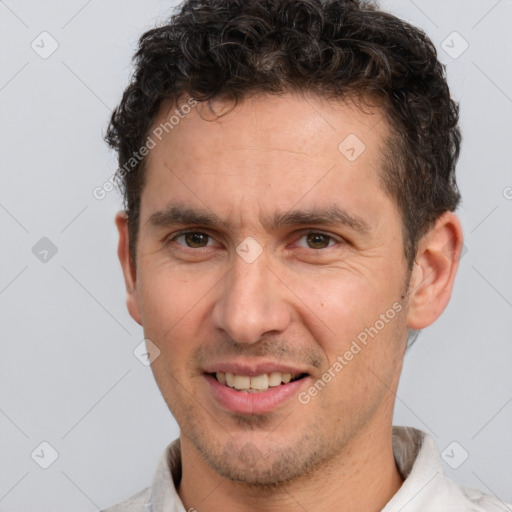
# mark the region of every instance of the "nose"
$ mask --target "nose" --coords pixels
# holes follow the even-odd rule
[[[220,283],[220,295],[214,306],[212,315],[215,328],[224,330],[234,341],[249,344],[256,343],[263,335],[281,333],[286,329],[291,320],[290,302],[286,299],[287,288],[273,270],[269,268],[267,259],[262,255],[255,261],[249,264],[240,257],[236,256],[233,268]]]

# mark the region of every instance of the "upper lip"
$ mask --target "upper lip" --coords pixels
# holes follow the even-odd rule
[[[253,377],[264,374],[269,374],[273,372],[288,373],[294,375],[298,375],[308,373],[306,370],[282,363],[272,362],[246,363],[233,361],[231,362],[221,362],[216,364],[212,364],[205,368],[205,373],[218,373],[216,372],[229,373]]]

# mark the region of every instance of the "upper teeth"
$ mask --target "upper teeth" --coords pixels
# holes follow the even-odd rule
[[[266,390],[270,387],[280,386],[278,385],[289,383],[292,377],[292,373],[286,373],[274,372],[251,377],[243,375],[238,375],[230,373],[217,372],[215,375],[218,381],[221,383],[238,390],[259,390],[257,391]]]

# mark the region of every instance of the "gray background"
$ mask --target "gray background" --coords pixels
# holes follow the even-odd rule
[[[103,200],[94,199],[93,190],[107,181],[116,168],[115,156],[107,151],[101,139],[111,110],[118,102],[130,72],[130,59],[140,33],[166,17],[173,2],[155,0],[142,2],[114,0],[32,1],[0,0],[0,133],[1,155],[0,220],[2,249],[0,253],[0,511],[93,511],[119,501],[149,484],[160,453],[179,432],[159,393],[151,373],[132,353],[144,336],[126,312],[124,285],[116,254],[116,233],[112,219],[121,202],[117,191],[109,192]],[[407,356],[397,399],[395,423],[415,426],[430,433],[445,452],[445,470],[455,480],[512,502],[512,342],[512,242],[511,101],[512,4],[510,0],[449,1],[384,1],[382,6],[423,28],[432,37],[447,68],[453,94],[461,103],[464,145],[457,173],[464,200],[459,212],[466,232],[466,249],[450,306],[436,325],[423,332]],[[39,444],[46,440],[59,454],[48,470],[40,467],[51,462],[51,449]],[[56,52],[44,59],[39,55],[52,49],[52,37],[58,44]],[[54,256],[49,246],[46,236],[58,250]]]

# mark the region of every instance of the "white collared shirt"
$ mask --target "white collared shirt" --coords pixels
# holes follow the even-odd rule
[[[443,474],[441,461],[435,441],[422,431],[408,427],[393,427],[393,451],[397,466],[404,479],[402,486],[382,510],[382,512],[512,512],[512,506],[479,491],[459,486]],[[176,490],[175,483],[181,480],[181,456],[179,438],[168,446],[160,460],[151,486],[124,502],[110,508],[104,512],[187,512]]]

